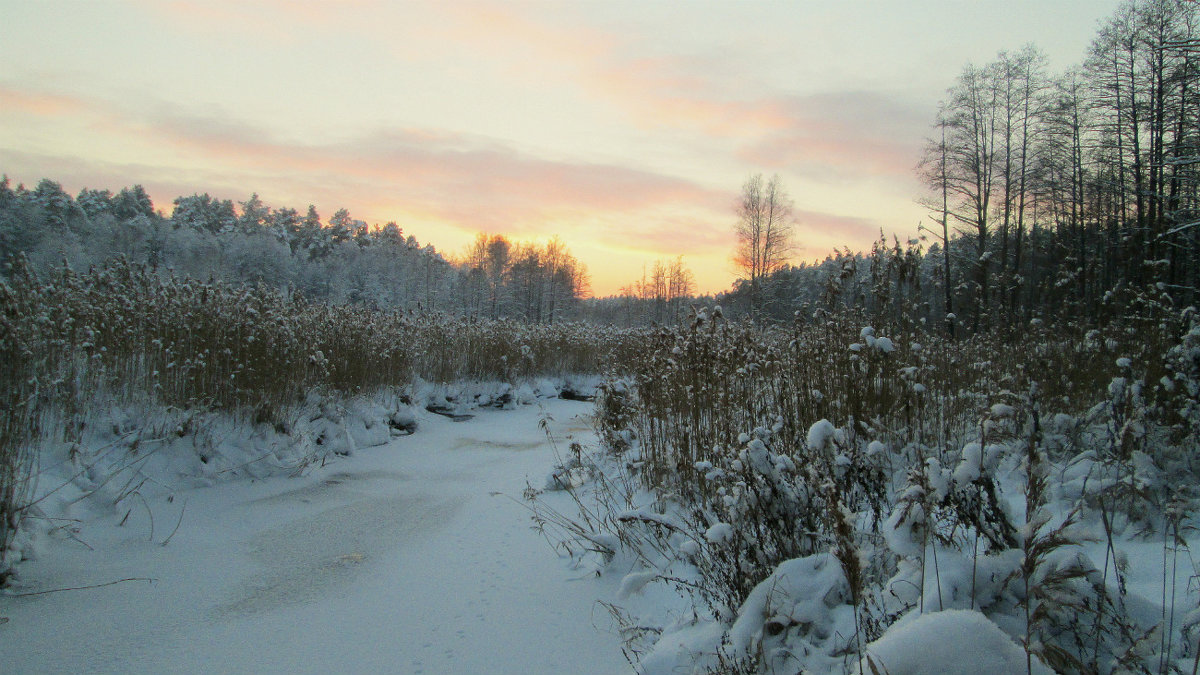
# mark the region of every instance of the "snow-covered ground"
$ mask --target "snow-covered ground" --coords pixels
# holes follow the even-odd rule
[[[126,510],[78,505],[75,537],[41,537],[36,557],[21,564],[19,580],[0,603],[0,673],[42,673],[522,673],[630,673],[608,615],[596,600],[614,598],[620,578],[573,571],[531,527],[521,496],[527,480],[540,488],[556,454],[539,424],[544,414],[562,453],[572,437],[591,443],[590,404],[544,400],[515,410],[479,410],[464,423],[424,413],[418,433],[364,449],[293,478],[240,479],[148,498],[119,526]],[[110,584],[20,597],[13,594]]]
[[[627,466],[633,454],[603,457],[590,426],[591,405],[555,399],[559,388],[548,382],[520,388],[499,411],[487,385],[421,389],[414,404],[392,396],[307,406],[288,435],[215,417],[188,426],[193,435],[163,434],[172,424],[129,421],[137,411],[114,409],[107,424],[92,423],[87,449],[43,467],[36,532],[14,585],[0,593],[0,673],[427,673],[630,674],[609,608],[620,613],[643,674],[701,673],[746,655],[771,655],[766,672],[788,672],[801,650],[813,672],[1004,673],[1050,672],[1036,660],[1027,665],[1016,614],[990,590],[991,614],[978,613],[973,579],[1006,578],[1010,554],[977,562],[965,552],[941,548],[925,581],[926,614],[913,609],[919,582],[912,555],[902,561],[891,595],[911,605],[879,640],[848,648],[857,634],[842,564],[828,551],[783,562],[732,614],[718,618],[677,591],[676,583],[701,582],[691,561],[701,541],[719,545],[731,535],[728,523],[690,534],[662,500],[636,490],[592,514],[589,545],[564,534],[575,557],[563,558],[532,525],[522,494],[528,486],[550,489],[552,468],[570,459],[554,476],[571,476],[584,509],[596,509],[603,476]],[[1139,625],[1154,626],[1166,605],[1193,641],[1195,564],[1186,548],[1168,568],[1160,538],[1141,536],[1125,523],[1115,543],[1128,592],[1121,597],[1122,610]],[[678,523],[657,557],[638,558],[608,530],[628,516],[633,523]],[[1019,446],[995,472],[1012,508],[1023,506]],[[1076,526],[1085,543],[1075,549],[1112,570],[1094,518]],[[538,510],[575,518],[578,506],[565,491],[547,489],[538,496]],[[836,429],[820,421],[809,432],[809,445],[823,444]],[[416,434],[390,438],[386,420],[402,427],[418,416]],[[1170,656],[1185,673],[1192,652],[1176,644]],[[1069,489],[1071,471],[1054,470],[1056,491]],[[421,410],[425,405],[471,418],[461,422]],[[297,460],[316,447],[326,454],[325,464]],[[964,468],[937,470],[947,487]],[[583,444],[582,461],[569,447],[574,440]],[[306,467],[299,478],[283,475],[298,466]]]

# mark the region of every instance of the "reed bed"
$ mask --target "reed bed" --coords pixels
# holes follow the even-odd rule
[[[685,594],[720,620],[731,621],[753,592],[786,561],[832,553],[845,572],[847,602],[855,607],[854,647],[805,643],[808,627],[795,627],[789,644],[780,641],[791,625],[765,626],[759,644],[846,656],[882,634],[899,615],[916,606],[950,607],[945,597],[927,598],[927,577],[953,568],[969,570],[970,588],[958,590],[957,605],[1023,621],[1026,650],[1061,672],[1149,671],[1164,652],[1146,648],[1147,635],[1167,635],[1124,612],[1124,587],[1111,544],[1114,528],[1128,536],[1168,537],[1162,523],[1194,511],[1200,438],[1200,324],[1193,309],[1178,310],[1150,295],[1111,300],[1127,306],[1101,326],[1039,322],[954,341],[906,320],[871,327],[854,312],[798,317],[791,327],[763,327],[725,322],[719,312],[699,312],[689,327],[660,331],[649,337],[646,348],[603,388],[596,412],[600,438],[655,504],[649,513],[613,517],[619,542],[634,542],[636,556],[651,568],[671,567],[654,556],[686,539],[680,556],[696,569],[698,581],[673,580]],[[770,672],[765,652],[715,654],[720,672]],[[1109,536],[1109,555],[1093,563],[1077,551],[1087,527]],[[989,570],[995,589],[976,581],[976,568]],[[1186,545],[1172,534],[1172,551]]]
[[[24,260],[16,260],[0,288],[0,569],[29,500],[29,476],[36,459],[35,440],[48,435],[64,443],[78,442],[90,412],[125,401],[145,401],[180,410],[222,411],[254,422],[285,423],[289,409],[315,390],[332,396],[368,394],[381,388],[405,386],[419,379],[439,383],[467,380],[518,381],[523,378],[600,372],[613,362],[632,357],[640,340],[636,332],[570,324],[534,325],[312,302],[276,289],[175,277],[122,261],[81,274],[64,267],[40,278]]]

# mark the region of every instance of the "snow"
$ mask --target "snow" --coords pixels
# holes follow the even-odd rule
[[[534,529],[520,495],[530,485],[547,489],[540,499],[568,515],[606,467],[569,446],[575,440],[594,448],[588,405],[544,398],[586,386],[545,379],[520,385],[422,385],[415,404],[376,400],[320,401],[295,423],[308,446],[290,449],[266,427],[243,428],[215,419],[153,421],[166,430],[185,423],[207,429],[146,453],[136,469],[153,479],[133,495],[103,488],[104,471],[118,465],[97,442],[118,442],[140,412],[114,409],[110,428],[82,454],[95,467],[44,500],[44,529],[13,588],[0,597],[0,641],[2,672],[156,673],[161,672],[629,673],[621,638],[648,627],[637,652],[642,674],[719,671],[723,659],[760,658],[767,672],[790,672],[800,652],[810,672],[1025,673],[1027,655],[1015,640],[1025,631],[1011,585],[1023,562],[1019,548],[977,556],[974,547],[946,547],[930,538],[926,509],[990,476],[1013,523],[1024,522],[1019,444],[970,442],[925,460],[922,482],[899,489],[881,534],[898,559],[879,608],[896,621],[878,641],[861,646],[843,564],[826,552],[784,561],[737,606],[718,609],[689,604],[671,584],[695,582],[697,560],[746,540],[735,516],[694,530],[669,500],[628,499],[608,524],[580,535],[585,550],[563,560]],[[1077,544],[1045,556],[1034,580],[1063,569],[1122,570],[1122,610],[1140,625],[1153,626],[1163,607],[1146,598],[1167,597],[1162,541],[1121,540],[1114,564],[1093,518],[1071,527]],[[1146,453],[1133,451],[1126,474],[1114,476],[1090,450],[1053,469],[1052,499],[1080,499],[1125,479],[1138,490],[1160,483],[1162,471]],[[737,438],[743,447],[725,469],[767,476],[774,486],[799,471],[790,457],[774,452],[780,426],[777,418]],[[891,440],[860,440],[824,418],[808,428],[807,444],[842,465],[851,463],[850,451],[886,458]],[[662,533],[656,556],[636,558],[621,537],[639,529]],[[46,467],[39,495],[80,467],[62,448]],[[1078,423],[1068,415],[1045,415],[1045,444],[1064,443]],[[987,409],[998,430],[1019,422],[1017,408],[997,403]],[[1194,639],[1199,610],[1180,618],[1174,639]],[[426,402],[474,415],[464,422],[424,411]],[[1190,600],[1189,574],[1180,571],[1170,597]],[[296,465],[319,439],[329,461]],[[713,481],[724,471],[706,458],[691,465]],[[1063,504],[1050,504],[1036,522],[1062,522]],[[619,602],[625,634],[598,601]],[[180,452],[180,444],[200,442],[208,460]],[[15,595],[70,587],[90,588],[22,597]],[[1117,535],[1132,526],[1121,516],[1112,527]],[[1190,571],[1190,559],[1182,549],[1176,565]],[[1120,394],[1133,388],[1120,377],[1113,384]],[[718,492],[732,510],[736,493]],[[1051,672],[1035,659],[1033,672]],[[281,475],[302,467],[299,478]]]
[[[530,476],[543,476],[557,456],[538,424],[545,409],[560,452],[575,438],[594,443],[583,416],[591,412],[587,403],[540,399],[537,407],[477,411],[474,419],[460,423],[418,410],[418,433],[368,445],[365,429],[346,424],[356,452],[311,468],[301,477],[244,478],[150,493],[128,515],[105,500],[84,499],[64,510],[72,530],[39,537],[36,557],[21,564],[15,586],[0,596],[0,660],[4,673],[77,672],[102,673],[220,672],[225,673],[629,673],[618,638],[596,600],[635,590],[637,576],[618,589],[619,577],[579,577],[533,529],[520,498]],[[19,597],[13,595],[133,579],[108,586]],[[163,544],[178,519],[179,530]]]
[[[732,526],[728,523],[716,523],[707,529],[705,533],[705,537],[707,541],[713,544],[722,545],[727,543],[733,539],[734,532]]]
[[[874,667],[865,658],[859,669],[863,673],[879,672],[894,675],[919,675],[925,673],[938,673],[944,675],[974,675],[978,673],[997,675],[1017,675],[1028,673],[1025,651],[992,622],[978,612],[967,610],[948,610],[918,615],[891,628],[883,637],[867,646],[866,652]],[[1034,657],[1031,672],[1040,675],[1052,675],[1052,671]]]
[[[961,487],[979,478],[983,461],[982,449],[978,443],[969,443],[962,449],[962,458],[953,475],[953,480],[956,485]]]
[[[811,450],[818,450],[822,449],[834,438],[836,430],[832,422],[826,419],[822,419],[812,425],[807,434],[806,443]]]
[[[990,416],[993,418],[1008,418],[1014,416],[1015,410],[1011,405],[997,403],[992,405],[990,408]]]
[[[774,656],[769,647],[769,636],[778,636],[783,631],[795,628],[808,647],[832,654],[841,651],[854,633],[854,609],[849,603],[851,597],[850,588],[839,562],[831,554],[819,554],[782,562],[771,575],[753,589],[738,611],[738,618],[730,629],[729,638],[733,648],[744,654],[761,647],[769,659]]]
[[[628,599],[632,595],[639,592],[649,583],[657,579],[658,573],[651,571],[643,572],[631,572],[623,578],[621,584],[617,597],[622,600]]]
[[[922,539],[913,532],[913,525],[924,520],[924,509],[918,501],[911,506],[911,511],[906,514],[899,509],[893,511],[884,525],[883,532],[887,545],[892,551],[901,556],[914,557],[920,557],[924,551]],[[920,497],[919,491],[915,488],[911,488],[902,498],[911,497]]]

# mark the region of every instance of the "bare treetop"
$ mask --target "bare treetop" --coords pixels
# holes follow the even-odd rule
[[[741,196],[736,208],[738,219],[735,229],[737,240],[733,261],[737,269],[750,284],[752,311],[756,313],[759,306],[762,280],[783,267],[789,260],[794,250],[794,204],[777,175],[765,182],[760,172],[750,177],[743,186]]]

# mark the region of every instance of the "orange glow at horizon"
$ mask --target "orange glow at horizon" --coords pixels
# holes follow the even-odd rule
[[[908,238],[926,213],[914,203],[924,190],[913,174],[940,98],[966,62],[983,62],[1032,40],[1046,50],[1056,70],[1082,61],[1098,18],[1109,15],[1121,0],[1011,0],[1003,6],[942,0],[872,4],[801,1],[794,3],[516,3],[488,0],[459,3],[320,2],[197,0],[173,2],[85,3],[47,0],[9,3],[0,30],[0,172],[31,185],[47,177],[74,193],[83,187],[114,190],[141,183],[167,213],[175,197],[201,193],[241,202],[254,193],[273,208],[316,206],[325,219],[341,207],[373,226],[391,221],[448,257],[459,257],[477,232],[500,233],[514,241],[544,242],[556,234],[590,273],[593,295],[608,296],[638,280],[653,262],[682,256],[703,293],[717,293],[733,286],[734,207],[741,184],[753,173],[779,174],[796,204],[797,263],[818,260],[834,249],[866,250],[882,231]],[[928,40],[928,26],[940,25],[944,39]]]
[[[590,283],[590,297],[605,297],[619,294],[622,289],[641,279],[644,269],[649,269],[656,260],[673,260],[676,255],[647,249],[633,241],[627,246],[611,243],[599,243],[570,236],[578,227],[566,226],[557,231],[545,226],[507,230],[474,228],[393,205],[379,204],[365,210],[373,227],[395,221],[405,234],[415,236],[422,245],[431,244],[448,260],[461,260],[479,232],[502,236],[512,243],[532,243],[543,245],[552,238],[558,237],[576,259],[586,267]],[[709,250],[682,255],[685,264],[695,274],[698,294],[715,294],[729,289],[733,282],[728,252]]]

